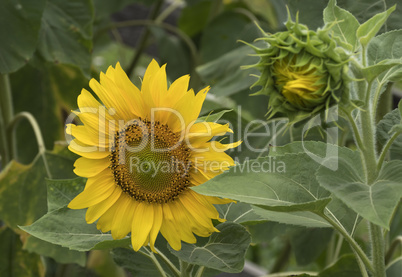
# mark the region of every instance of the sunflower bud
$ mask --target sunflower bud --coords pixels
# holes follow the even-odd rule
[[[287,31],[270,34],[263,33],[263,37],[259,39],[268,43],[269,47],[261,48],[253,47],[260,58],[259,64],[252,65],[261,71],[260,79],[252,86],[259,85],[263,88],[255,94],[264,94],[269,96],[268,113],[269,118],[278,113],[287,116],[292,123],[302,120],[313,114],[320,112],[341,101],[349,99],[347,85],[348,78],[347,74],[349,57],[345,50],[337,46],[336,42],[331,36],[330,30],[332,25],[316,31],[309,30],[307,26],[298,23],[298,17],[294,23],[290,17],[286,23]]]

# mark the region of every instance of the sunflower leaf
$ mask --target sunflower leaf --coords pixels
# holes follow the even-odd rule
[[[183,243],[181,251],[176,251],[170,248],[171,252],[180,259],[191,264],[199,265],[218,270],[232,273],[241,272],[243,268],[245,254],[251,241],[250,235],[244,227],[235,223],[228,222],[220,224],[216,227],[220,232],[216,232],[211,235],[206,243],[200,242],[196,244],[191,244]]]
[[[5,74],[13,72],[26,64],[31,58],[35,50],[39,34],[41,24],[41,20],[46,1],[42,0],[35,1],[27,0],[14,1],[10,0],[0,1],[0,17],[2,21],[0,25],[0,50],[0,73]]]
[[[56,178],[70,178],[74,176],[73,171],[73,160],[47,152],[44,156],[38,155],[32,163],[28,165],[24,165],[14,161],[8,164],[0,174],[0,209],[1,219],[16,232],[21,232],[16,225],[29,225],[46,213],[47,209],[46,204],[46,187],[45,178],[48,178],[44,162],[45,158],[47,162],[52,176]]]
[[[85,210],[73,210],[65,207],[51,211],[31,225],[20,227],[21,229],[42,240],[68,248],[72,250],[85,251],[96,249],[108,249],[118,247],[124,247],[130,245],[131,242],[129,238],[118,240],[113,240],[111,234],[103,233],[97,229],[95,224],[87,224],[85,220]]]
[[[97,229],[95,224],[88,224],[85,220],[85,214],[86,210],[74,210],[67,208],[68,203],[75,197],[77,193],[83,189],[85,183],[83,178],[78,178],[67,180],[48,180],[48,213],[29,226],[20,227],[21,229],[42,240],[48,242],[68,248],[72,250],[87,251],[94,249],[109,249],[119,247],[127,247],[131,242],[129,238],[114,241],[110,233],[103,233]]]
[[[319,185],[314,174],[320,164],[329,159],[345,153],[354,152],[349,149],[321,142],[306,142],[291,143],[282,147],[274,147],[270,149],[269,156],[255,160],[247,160],[242,164],[232,168],[227,172],[216,177],[199,186],[191,188],[197,192],[208,195],[228,198],[259,206],[254,209],[256,214],[265,219],[287,224],[298,225],[308,227],[331,227],[320,215],[323,211],[329,216],[334,218],[349,232],[353,231],[359,219],[355,212],[338,199],[330,195],[330,192]],[[335,160],[329,167],[336,171],[337,164]],[[354,166],[358,167],[361,160],[357,159]]]
[[[323,165],[317,170],[317,178],[320,183],[320,185],[332,192],[339,199],[361,216],[369,221],[388,229],[391,221],[392,215],[402,195],[402,171],[399,169],[402,168],[402,161],[393,161],[386,163],[383,167],[377,180],[371,185],[367,185],[362,177],[363,170],[357,168],[353,160],[358,159],[358,153],[354,153],[355,157],[339,157],[339,171],[332,171]]]

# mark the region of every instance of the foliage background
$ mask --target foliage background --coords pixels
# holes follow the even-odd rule
[[[167,63],[167,71],[170,81],[184,74],[192,74],[191,86],[196,90],[204,85],[211,85],[212,89],[203,107],[202,114],[230,110],[221,118],[232,122],[237,139],[243,139],[247,131],[236,127],[257,119],[265,120],[267,100],[264,96],[250,97],[250,86],[256,79],[252,75],[258,72],[241,70],[240,66],[256,63],[258,58],[251,55],[254,51],[237,40],[253,42],[260,34],[255,21],[267,32],[281,31],[287,18],[286,4],[294,17],[298,10],[300,21],[313,29],[323,25],[322,13],[329,1],[323,0],[224,0],[189,0],[185,1],[129,0],[110,1],[106,0],[19,0],[1,0],[0,8],[0,74],[9,74],[13,96],[12,106],[15,112],[29,111],[37,120],[42,132],[47,151],[45,157],[52,179],[73,179],[72,164],[76,157],[65,150],[64,123],[70,111],[77,108],[76,100],[82,88],[87,88],[90,77],[98,78],[100,72],[119,61],[128,72],[133,82],[138,85],[146,66],[154,56],[161,64]],[[105,276],[124,276],[123,266],[134,274],[145,274],[140,267],[133,267],[125,249],[114,249],[111,255],[106,250],[95,250],[85,253],[50,244],[28,235],[17,226],[29,225],[46,213],[51,199],[46,197],[49,187],[63,193],[67,192],[45,181],[49,176],[42,157],[38,155],[38,147],[31,126],[23,120],[16,130],[18,158],[6,167],[2,160],[2,173],[0,177],[0,272],[8,276]],[[267,271],[296,270],[320,271],[331,261],[327,249],[339,247],[339,254],[345,257],[323,276],[335,276],[340,268],[350,268],[349,276],[358,276],[359,272],[348,257],[350,250],[329,228],[303,227],[278,222],[265,222],[258,224],[247,224],[247,229],[252,235],[253,243],[246,254],[248,259]],[[397,0],[377,1],[356,1],[338,0],[338,5],[354,14],[362,22],[397,3]],[[255,148],[262,148],[274,140],[277,145],[283,145],[301,136],[297,130],[277,137],[255,137],[251,139]],[[402,5],[398,5],[381,32],[402,28]],[[256,153],[240,148],[230,153],[239,160],[258,157]],[[390,238],[402,234],[402,219],[397,215],[389,234]],[[239,205],[233,214],[245,214],[250,207]],[[364,226],[360,226],[358,238],[364,243],[366,232]],[[312,132],[307,139],[322,140],[320,134]],[[82,189],[83,181],[77,178],[76,190]],[[237,221],[241,223],[257,219],[252,217]],[[393,105],[386,101],[382,106]]]

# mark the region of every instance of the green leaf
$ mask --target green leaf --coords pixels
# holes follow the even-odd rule
[[[39,273],[42,271],[40,257],[37,255],[28,252],[22,249],[22,244],[19,236],[14,233],[11,229],[4,227],[0,228],[0,253],[2,253],[0,256],[0,276],[15,277],[36,277],[43,276]]]
[[[358,264],[357,264],[355,256],[351,254],[341,256],[334,264],[328,267],[324,270],[317,276],[321,277],[361,277],[361,273]]]
[[[367,49],[367,53],[368,57],[369,65],[373,65],[378,63],[384,60],[391,59],[400,59],[402,55],[402,50],[400,46],[402,42],[402,30],[394,30],[380,35],[373,38],[370,43]]]
[[[371,82],[380,75],[386,71],[387,71],[398,66],[402,66],[402,59],[385,59],[376,64],[363,68],[362,71],[363,76],[366,78],[367,82]],[[385,79],[382,79],[383,82],[389,78]],[[392,73],[396,75],[397,72]],[[391,76],[388,77],[392,77],[392,74]]]
[[[188,5],[181,10],[180,16],[178,22],[178,27],[189,36],[191,37],[199,33],[204,29],[208,22],[209,16],[211,9],[211,1],[202,1],[192,5]]]
[[[333,234],[333,229],[313,228],[308,229],[303,229],[295,231],[292,235],[290,241],[292,248],[294,254],[298,265],[307,265],[311,263],[317,259],[322,253],[326,248]]]
[[[348,148],[335,145],[328,143],[312,141],[298,141],[279,147],[272,147],[270,150],[270,156],[280,156],[289,153],[307,153],[311,158],[317,162],[317,166],[329,161],[331,158],[335,158],[328,166],[333,169],[337,169],[338,165],[336,158],[340,156],[349,156],[354,155],[352,150]],[[326,208],[326,212],[338,222],[345,229],[350,233],[353,233],[357,224],[360,220],[358,215],[341,201],[332,195],[332,200]],[[311,218],[308,220],[301,217],[297,220],[296,218],[294,222],[300,225],[308,227],[327,227],[327,222],[317,216],[315,218]],[[355,157],[353,162],[360,170],[361,166],[360,159]],[[325,225],[321,225],[323,221]]]
[[[187,45],[181,40],[176,36],[170,34],[164,30],[160,28],[153,27],[151,30],[156,40],[157,45],[164,46],[158,48],[158,54],[159,60],[161,64],[167,64],[167,75],[170,80],[174,80],[182,76],[190,73],[191,67],[196,61],[192,60],[194,57],[191,56],[190,51]]]
[[[262,218],[268,220],[284,224],[298,226],[302,226],[310,228],[328,228],[332,226],[324,220],[324,219],[317,215],[313,213],[305,211],[295,212],[278,212],[265,209],[259,207],[253,206],[254,212]]]
[[[230,222],[241,223],[252,222],[257,221],[261,221],[264,219],[263,218],[257,215],[251,205],[244,203],[228,203],[230,204],[222,205],[217,205],[215,206],[220,215],[221,218],[225,219]]]
[[[20,227],[21,229],[42,240],[68,248],[72,250],[85,251],[96,249],[109,249],[117,247],[127,247],[131,242],[129,238],[114,241],[110,233],[103,233],[96,228],[96,224],[87,224],[85,220],[85,214],[86,210],[72,210],[66,207],[64,207],[59,209],[51,211],[39,219],[29,226]]]
[[[96,228],[96,224],[87,224],[85,220],[85,209],[79,210],[73,210],[66,207],[69,202],[84,188],[84,182],[82,178],[77,178],[70,180],[52,180],[48,181],[49,212],[29,226],[20,227],[21,229],[42,240],[68,248],[72,250],[87,251],[94,249],[108,249],[118,247],[125,247],[131,244],[129,237],[119,240],[113,240],[111,233],[103,233]]]
[[[38,155],[31,165],[23,165],[13,161],[7,165],[0,174],[0,209],[1,219],[9,226],[17,232],[22,233],[16,225],[29,225],[46,213],[47,208],[46,199],[46,187],[45,178],[48,178],[42,155]],[[73,160],[68,159],[48,152],[45,156],[50,172],[54,178],[70,178],[74,176],[73,169]]]
[[[346,44],[347,49],[350,51],[354,51],[357,47],[357,41],[356,32],[360,25],[356,18],[349,12],[343,9],[336,6],[336,0],[331,0],[328,5],[324,10],[324,22],[328,25],[332,26],[333,34]]]
[[[402,257],[400,258],[399,258],[394,261],[389,265],[388,266],[386,270],[386,276],[389,277],[400,277],[400,275],[402,271]]]
[[[42,0],[35,1],[25,0],[16,1],[10,0],[2,0],[0,3],[0,16],[1,20],[0,29],[0,50],[0,74],[5,74],[13,72],[25,65],[31,58],[35,50],[38,39],[42,15],[46,1]]]
[[[73,0],[69,1],[59,0],[48,0],[44,11],[42,21],[38,46],[39,53],[47,60],[57,63],[61,63],[78,66],[82,71],[86,77],[90,77],[91,52],[92,48],[92,38],[93,8],[91,0]]]
[[[259,58],[251,55],[255,53],[251,47],[246,45],[224,53],[216,58],[216,59],[197,67],[197,71],[204,83],[211,85],[211,89],[210,92],[218,96],[227,96],[235,94],[249,88],[258,78],[249,75],[253,74],[259,74],[257,69],[244,70],[240,68],[242,66],[254,64],[258,62]],[[262,42],[255,45],[262,46]]]
[[[396,8],[396,6],[394,5],[386,11],[381,13],[379,13],[374,16],[361,25],[359,27],[357,30],[356,35],[363,47],[366,47],[369,43],[372,38],[376,35],[386,21],[389,16]]]
[[[55,180],[46,180],[47,186],[47,196],[48,210],[49,212],[63,207],[67,206],[72,199],[83,190],[87,179],[81,178],[75,178],[77,179]]]
[[[384,116],[382,120],[378,123],[377,127],[376,134],[377,141],[381,150],[390,138],[392,134],[391,130],[397,125],[401,123],[402,117],[400,114],[400,110],[395,109]],[[391,160],[397,159],[402,160],[402,137],[400,134],[395,140],[391,146],[389,151]]]
[[[359,157],[358,151],[349,156],[339,156],[339,169],[334,171],[325,167],[325,162],[318,170],[316,174],[320,185],[333,193],[338,198],[357,213],[364,218],[389,230],[389,227],[391,218],[397,204],[402,196],[402,172],[400,169],[402,166],[402,161],[393,161],[385,164],[377,180],[370,186],[364,183],[363,169],[356,166],[356,161]]]
[[[242,225],[228,222],[220,224],[215,227],[221,232],[215,232],[210,236],[208,241],[204,244],[199,243],[195,244],[191,244],[183,243],[181,251],[177,251],[170,249],[172,253],[180,259],[191,264],[194,264],[226,272],[229,272],[233,273],[242,271],[244,264],[244,259],[246,251],[251,241],[250,235]]]
[[[232,168],[228,171],[192,189],[199,193],[208,195],[228,198],[256,205],[261,205],[276,211],[302,211],[320,209],[329,201],[328,197],[329,193],[320,187],[311,173],[317,165],[305,154],[288,154],[280,157],[268,157],[247,161],[241,165]]]
[[[215,123],[219,121],[225,113],[231,112],[233,110],[222,110],[222,111],[215,113],[206,115],[206,116],[199,117],[195,122],[195,123],[207,121],[205,122],[215,122]]]
[[[240,39],[245,41],[250,42],[257,38],[259,34],[258,28],[245,16],[239,13],[228,11],[220,14],[213,19],[209,23],[205,28],[201,39],[200,52],[201,60],[204,62],[208,62],[218,58],[232,50],[240,46],[240,45],[235,43]]]
[[[191,188],[197,192],[203,194],[228,198],[247,203],[257,205],[264,209],[255,209],[256,214],[268,220],[274,220],[282,223],[293,224],[301,223],[302,226],[306,226],[328,227],[327,223],[314,213],[321,214],[330,200],[328,192],[320,187],[315,179],[314,172],[318,165],[306,154],[300,153],[298,154],[287,154],[282,156],[274,157],[270,156],[256,160],[248,160],[241,165],[232,168],[227,172],[216,177],[199,186]]]
[[[86,256],[85,252],[81,252],[70,250],[66,248],[44,241],[30,235],[25,242],[23,249],[40,255],[42,256],[49,257],[53,258],[56,262],[64,264],[75,263],[83,267],[85,266],[86,262]]]

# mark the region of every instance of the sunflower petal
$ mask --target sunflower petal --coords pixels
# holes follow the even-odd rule
[[[146,202],[140,202],[135,210],[132,223],[131,231],[132,245],[134,250],[137,251],[144,245],[148,237],[151,230],[154,219],[154,205],[145,203]]]

